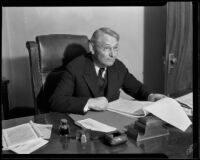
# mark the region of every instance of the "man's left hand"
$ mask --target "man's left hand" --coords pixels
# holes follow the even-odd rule
[[[148,97],[148,101],[150,101],[154,102],[163,98],[168,97],[162,94],[150,94]]]

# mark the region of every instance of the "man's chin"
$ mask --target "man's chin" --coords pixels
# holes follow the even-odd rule
[[[105,67],[109,67],[113,65],[115,63],[113,62],[109,62],[103,65],[107,66]]]

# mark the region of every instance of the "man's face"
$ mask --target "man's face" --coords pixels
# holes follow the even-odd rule
[[[104,33],[99,33],[97,38],[93,45],[94,53],[94,57],[97,64],[101,67],[108,67],[113,65],[117,57],[118,53],[118,42],[116,38]]]

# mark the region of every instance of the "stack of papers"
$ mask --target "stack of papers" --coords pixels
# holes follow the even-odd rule
[[[117,130],[116,128],[102,123],[90,118],[87,118],[87,119],[76,121],[78,122],[75,122],[78,126],[88,129],[95,131],[106,132],[104,133],[112,132]]]
[[[176,98],[177,101],[182,104],[184,110],[188,116],[192,116],[193,114],[193,93],[191,93],[193,92],[189,93],[180,97]]]
[[[49,139],[51,134],[52,125],[48,125],[33,123],[31,120],[30,123],[27,123],[23,124],[13,127],[5,129],[2,130],[2,140],[3,150],[11,150],[19,154],[28,154],[32,152],[46,144],[48,141],[44,139]]]
[[[107,110],[119,113],[125,115],[129,116],[130,117],[142,117],[146,116],[149,112],[148,112],[142,109],[145,108],[147,106],[148,106],[154,103],[155,102],[145,101],[141,101],[131,100],[121,99],[120,97],[120,99],[110,102],[108,106]]]
[[[193,108],[193,93],[191,93],[193,92],[189,93],[180,97],[176,98],[176,100],[186,105],[190,108]]]
[[[155,102],[139,101],[132,101],[123,99],[119,99],[115,101],[109,103],[107,110],[119,113],[125,115],[134,117],[138,117],[145,116],[149,113],[151,113],[157,117],[170,124],[178,128],[183,131],[184,131],[192,124],[190,120],[186,114],[183,109],[177,101],[171,98],[167,97],[162,99]]]

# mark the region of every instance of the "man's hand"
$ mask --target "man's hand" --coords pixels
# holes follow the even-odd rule
[[[148,101],[150,101],[154,102],[163,98],[168,97],[162,94],[150,94],[148,97]]]
[[[108,106],[108,102],[107,98],[103,97],[100,97],[96,98],[90,98],[88,101],[88,108],[92,110],[101,111],[106,110],[107,106]]]

